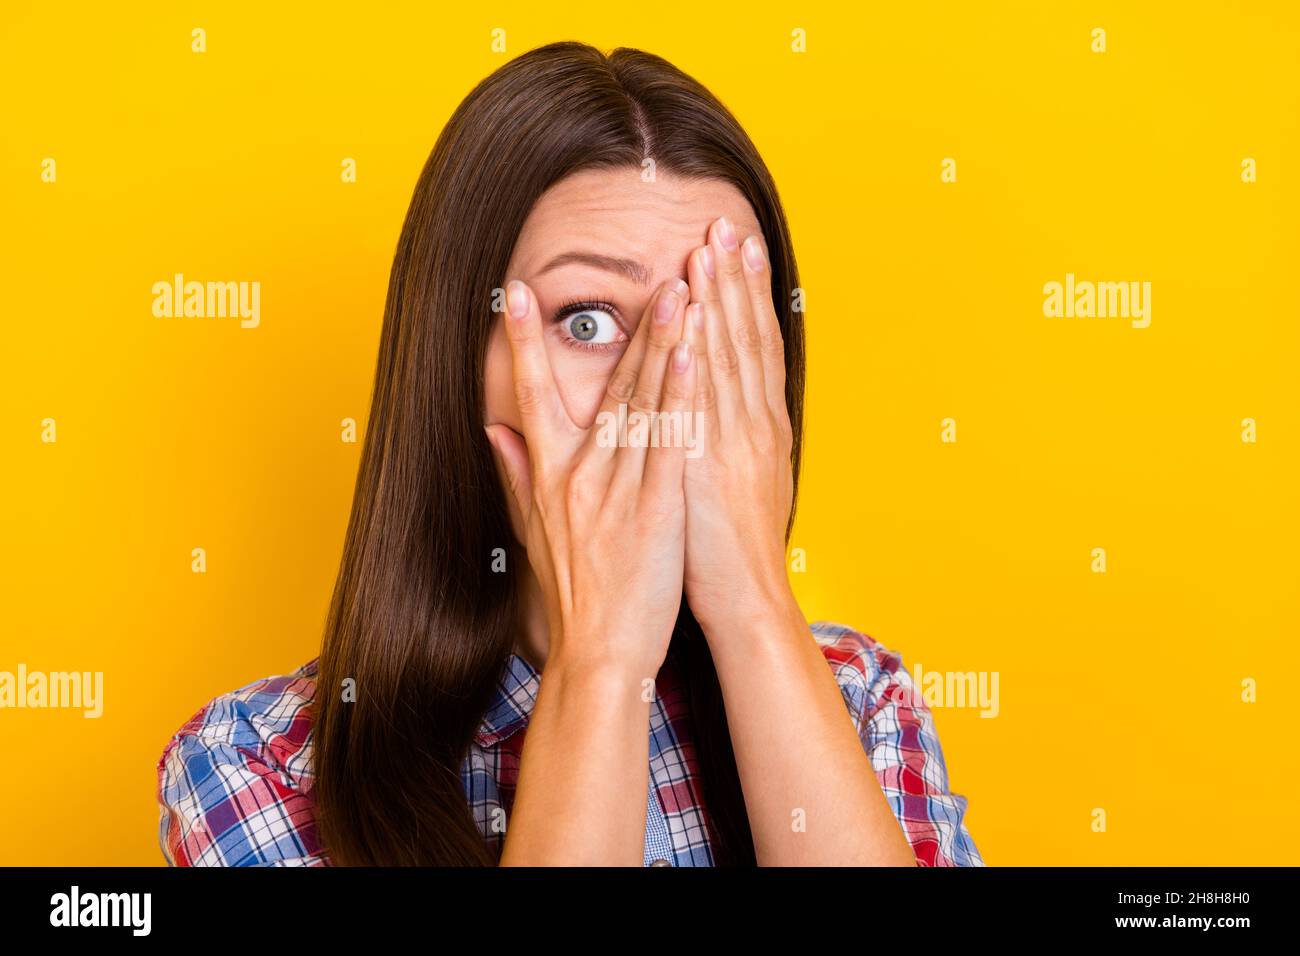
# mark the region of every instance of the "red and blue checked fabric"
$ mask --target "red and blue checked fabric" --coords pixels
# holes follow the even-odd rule
[[[332,866],[317,834],[312,807],[312,703],[316,689],[317,659],[287,675],[265,678],[213,699],[196,713],[169,740],[158,763],[159,839],[166,862],[178,866]],[[818,621],[810,626],[839,685],[849,713],[885,794],[921,866],[981,866],[985,865],[965,825],[966,797],[950,791],[947,771],[932,716],[899,657],[867,635],[842,625]],[[708,866],[714,863],[685,688],[670,657],[657,677],[650,719],[650,756],[645,865]],[[521,655],[510,658],[460,771],[467,800],[488,847],[499,856],[505,838],[500,820],[507,819],[513,803],[527,723],[542,677]]]

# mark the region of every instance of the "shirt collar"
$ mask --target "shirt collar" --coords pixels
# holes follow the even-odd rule
[[[526,724],[535,703],[540,682],[540,673],[518,653],[511,653],[499,679],[490,704],[481,723],[474,740],[481,746],[488,746],[499,742],[510,736]]]

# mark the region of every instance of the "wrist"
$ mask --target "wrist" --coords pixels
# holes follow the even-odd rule
[[[617,688],[620,693],[633,689],[639,694],[645,680],[654,680],[663,661],[655,662],[644,656],[629,655],[625,650],[609,647],[603,636],[592,637],[584,633],[570,632],[548,653],[544,674],[548,675],[557,674],[556,683],[562,682],[575,687],[600,687]]]
[[[580,711],[590,718],[606,722],[620,723],[624,720],[644,719],[653,695],[654,674],[641,673],[642,668],[625,662],[568,656],[548,661],[542,676],[542,688],[549,688],[553,700],[572,713]],[[651,693],[646,695],[646,679],[651,680]]]
[[[728,588],[731,598],[725,607],[710,608],[706,614],[693,611],[707,639],[725,640],[729,632],[759,629],[770,630],[773,625],[784,626],[796,621],[806,624],[783,567],[753,575],[745,582],[736,584]]]
[[[704,628],[706,639],[718,674],[734,677],[748,673],[754,668],[774,667],[780,670],[789,666],[791,652],[800,653],[800,642],[814,643],[812,632],[804,615],[791,594],[788,599],[772,599],[760,607],[741,607],[724,622]]]
[[[628,620],[629,616],[615,608],[614,613],[584,614],[556,614],[549,626],[550,638],[546,661],[548,669],[552,663],[572,677],[590,673],[620,684],[632,679],[656,678],[673,631],[673,623],[653,624],[644,620]],[[602,612],[612,610],[606,607],[597,610]]]

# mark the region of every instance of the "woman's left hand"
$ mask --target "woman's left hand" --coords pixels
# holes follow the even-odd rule
[[[756,233],[740,243],[734,226],[724,217],[711,224],[706,245],[694,250],[687,264],[691,301],[685,320],[696,323],[698,391],[695,408],[702,425],[699,457],[687,456],[685,478],[687,518],[684,586],[689,606],[711,642],[749,620],[761,619],[796,607],[785,570],[786,531],[793,501],[792,429],[786,405],[784,343],[771,295],[771,274],[763,241]]]

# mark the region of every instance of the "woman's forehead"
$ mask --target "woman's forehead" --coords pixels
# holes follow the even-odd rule
[[[734,185],[717,179],[692,179],[659,173],[652,181],[646,181],[638,168],[583,170],[553,185],[534,205],[520,234],[512,260],[511,274],[525,276],[542,270],[554,257],[574,252],[617,256],[649,263],[684,260],[691,250],[706,242],[709,225],[720,216],[727,216],[736,227],[740,238],[760,231],[753,209]]]

